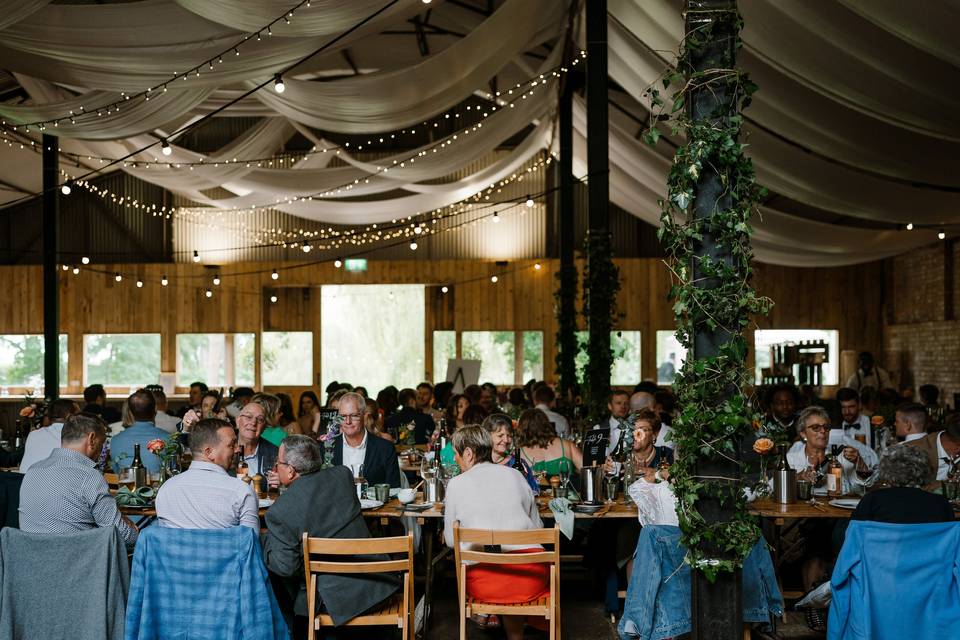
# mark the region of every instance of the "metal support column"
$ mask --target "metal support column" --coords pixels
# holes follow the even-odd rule
[[[58,258],[58,232],[59,164],[58,137],[44,134],[42,138],[42,183],[43,189],[42,206],[43,254],[43,314],[44,336],[44,380],[45,398],[48,402],[57,399],[59,395],[59,287]]]

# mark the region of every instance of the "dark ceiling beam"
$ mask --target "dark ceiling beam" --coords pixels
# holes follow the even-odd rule
[[[0,187],[6,190],[28,195],[33,195],[33,192],[25,190],[11,183],[1,180],[0,181]]]
[[[483,16],[487,17],[493,13],[493,9],[492,8],[493,4],[492,0],[488,0],[486,9],[476,6],[462,0],[447,0],[447,4],[452,4]]]
[[[419,51],[422,57],[426,57],[430,55],[429,45],[428,44],[426,35],[423,27],[424,23],[420,19],[418,15],[413,18],[413,23],[415,27],[416,39]]]

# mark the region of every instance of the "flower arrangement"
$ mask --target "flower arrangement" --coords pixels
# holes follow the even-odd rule
[[[21,421],[28,424],[30,430],[42,425],[47,409],[46,404],[41,400],[36,400],[30,395],[24,397],[24,404],[19,411],[18,415]]]
[[[147,450],[157,456],[161,462],[160,466],[162,471],[169,472],[176,464],[177,459],[181,452],[182,448],[179,442],[180,433],[174,433],[164,439],[160,437],[149,441],[146,446]],[[165,479],[163,474],[161,474],[161,479]]]
[[[327,430],[325,434],[319,436],[318,440],[322,443],[324,450],[324,461],[321,468],[329,468],[333,467],[333,453],[337,438],[341,436],[341,427],[342,417],[338,415],[330,419],[327,425]]]

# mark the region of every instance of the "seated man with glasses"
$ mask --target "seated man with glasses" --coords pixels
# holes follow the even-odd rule
[[[349,391],[339,399],[338,410],[341,420],[341,436],[338,437],[333,449],[333,464],[346,466],[353,471],[355,477],[360,475],[359,469],[362,464],[362,474],[370,486],[386,483],[393,487],[400,487],[400,475],[396,452],[393,444],[375,436],[371,438],[364,426],[365,399],[360,395]]]

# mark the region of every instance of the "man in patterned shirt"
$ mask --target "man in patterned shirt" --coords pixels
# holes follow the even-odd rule
[[[133,546],[138,536],[138,530],[128,518],[120,514],[115,501],[102,474],[95,466],[106,440],[107,426],[99,417],[91,414],[70,415],[64,423],[61,435],[61,446],[53,451],[47,458],[32,465],[25,475],[21,486],[19,511],[21,530],[31,533],[62,534],[99,527],[115,527],[128,547]]]

